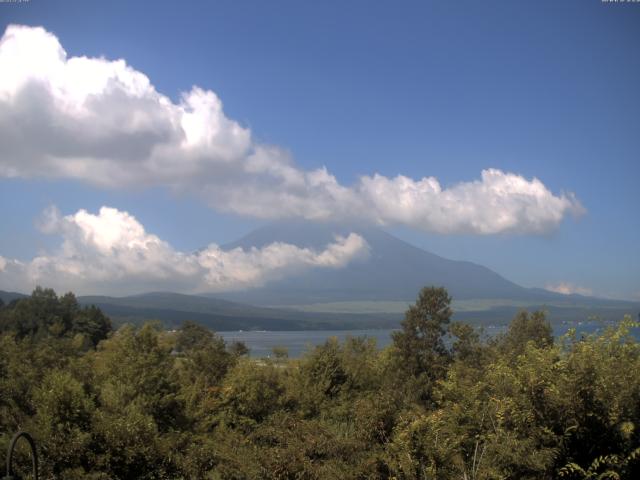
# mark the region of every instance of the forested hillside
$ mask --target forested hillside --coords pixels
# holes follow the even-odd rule
[[[629,318],[597,335],[584,337],[573,332],[555,341],[543,312],[519,312],[504,335],[485,341],[471,325],[451,322],[450,298],[443,288],[424,288],[408,312],[390,347],[380,351],[370,339],[352,338],[341,344],[331,339],[297,360],[288,359],[284,349],[277,349],[272,359],[250,360],[242,344],[226,345],[220,337],[195,323],[185,323],[178,332],[166,331],[156,324],[113,330],[109,321],[98,308],[80,307],[71,293],[58,298],[52,290],[35,290],[31,297],[0,306],[0,447],[6,447],[12,434],[21,428],[33,433],[40,451],[43,479],[533,479],[640,478],[640,345],[631,334],[638,325]]]

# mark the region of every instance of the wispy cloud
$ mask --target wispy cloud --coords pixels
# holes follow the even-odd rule
[[[569,282],[558,282],[556,283],[549,283],[545,285],[545,289],[554,292],[566,295],[577,294],[587,296],[593,295],[593,290],[589,288],[578,286]]]
[[[414,179],[401,175],[391,178],[376,174],[362,175],[352,186],[343,185],[325,168],[307,171],[297,166],[284,149],[255,142],[250,130],[225,115],[220,98],[213,92],[196,87],[182,94],[178,103],[158,92],[147,77],[121,60],[111,61],[103,58],[69,57],[56,37],[42,28],[8,26],[0,44],[0,177],[68,178],[109,188],[158,185],[196,195],[214,209],[261,218],[354,219],[380,224],[399,224],[440,233],[494,234],[507,232],[540,234],[556,229],[567,215],[585,211],[572,193],[553,194],[540,180],[494,169],[483,170],[480,179],[443,187],[435,177]]]
[[[46,210],[40,223],[43,232],[60,235],[63,241],[58,250],[50,254],[42,254],[25,263],[0,257],[0,288],[27,291],[39,284],[62,290],[72,290],[78,293],[92,293],[129,294],[161,289],[186,292],[211,292],[244,289],[262,285],[271,280],[312,268],[342,268],[352,261],[368,256],[368,245],[362,237],[353,233],[345,237],[338,237],[323,250],[319,251],[278,242],[260,248],[224,250],[214,243],[195,253],[180,252],[158,237],[150,233],[130,214],[113,208],[102,207],[97,215],[81,210],[72,215],[62,216],[56,208]]]

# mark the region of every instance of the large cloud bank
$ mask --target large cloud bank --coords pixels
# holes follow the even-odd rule
[[[166,242],[149,232],[129,213],[103,206],[97,215],[81,210],[72,215],[62,216],[55,207],[46,211],[40,225],[43,232],[60,235],[63,241],[59,249],[52,254],[41,254],[27,263],[0,257],[0,289],[28,291],[38,284],[79,293],[95,293],[128,294],[167,289],[185,292],[216,292],[256,287],[285,275],[291,275],[308,268],[341,268],[368,255],[368,245],[362,237],[353,233],[345,237],[338,237],[321,252],[284,243],[273,243],[262,248],[224,250],[214,244],[194,253],[177,252]]]
[[[43,29],[15,25],[7,27],[0,44],[0,177],[38,177],[74,179],[109,188],[124,188],[135,185],[161,186],[197,195],[215,209],[264,219],[295,217],[316,220],[346,220],[353,218],[379,224],[402,224],[432,232],[488,234],[503,233],[544,233],[555,229],[567,215],[580,213],[583,209],[572,193],[554,194],[541,181],[494,169],[484,170],[478,180],[461,183],[445,188],[433,176],[416,180],[400,175],[390,178],[376,174],[362,176],[351,186],[342,185],[326,168],[304,171],[280,148],[257,143],[248,129],[224,115],[221,101],[215,93],[196,87],[182,95],[177,103],[157,91],[147,77],[121,60],[111,61],[103,58],[69,57],[56,37]]]

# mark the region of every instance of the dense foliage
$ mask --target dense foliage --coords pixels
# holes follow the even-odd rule
[[[58,298],[51,290],[36,289],[31,297],[0,306],[0,448],[18,428],[33,432],[40,450],[44,478],[79,479],[533,479],[640,478],[640,345],[629,332],[637,326],[627,319],[595,336],[578,336],[573,331],[555,342],[544,314],[520,312],[504,335],[486,341],[470,325],[451,323],[450,297],[444,289],[424,288],[387,349],[379,350],[371,339],[353,338],[341,343],[333,339],[309,351],[302,359],[288,360],[285,349],[278,349],[272,359],[251,360],[242,345],[227,346],[219,336],[190,322],[176,332],[164,331],[159,325],[125,326],[113,332],[108,320],[98,309],[80,308],[71,293]]]

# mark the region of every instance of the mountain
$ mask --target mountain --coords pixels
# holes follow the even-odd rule
[[[97,306],[103,305],[107,307],[111,306],[126,307],[138,309],[145,309],[168,310],[206,314],[214,314],[228,316],[241,315],[247,317],[259,317],[270,316],[272,310],[215,298],[169,292],[152,292],[143,294],[121,297],[99,296],[81,296],[77,298],[81,304],[93,304]]]
[[[263,287],[240,293],[228,293],[216,296],[228,299],[263,305],[284,305],[350,301],[412,301],[423,286],[430,285],[445,286],[455,300],[480,299],[504,299],[526,301],[545,301],[566,299],[566,296],[538,289],[527,289],[512,282],[486,267],[471,262],[449,260],[411,245],[376,227],[335,224],[314,224],[299,222],[278,222],[255,230],[239,240],[224,246],[224,249],[238,247],[246,248],[259,247],[275,242],[286,242],[302,247],[321,249],[334,240],[335,235],[347,235],[353,231],[365,238],[371,250],[368,259],[353,262],[341,269],[313,269],[296,276],[272,282]]]
[[[618,320],[628,313],[636,317],[640,308],[638,303],[601,299],[576,295],[563,295],[540,289],[523,288],[485,267],[471,262],[449,260],[411,245],[380,229],[371,226],[293,222],[278,222],[255,230],[237,241],[224,246],[224,249],[262,247],[277,241],[320,250],[333,241],[336,235],[360,234],[367,242],[371,251],[368,257],[356,260],[341,269],[317,268],[307,270],[286,278],[270,282],[265,286],[240,292],[212,293],[208,295],[186,295],[168,292],[156,292],[125,297],[83,296],[78,298],[81,304],[98,306],[117,323],[128,322],[139,323],[151,319],[160,320],[168,326],[177,326],[186,320],[196,321],[215,330],[327,330],[396,327],[408,305],[413,302],[422,286],[434,285],[446,287],[453,298],[454,319],[476,323],[493,324],[508,322],[520,308],[547,310],[553,322],[584,320],[593,316],[608,320]],[[7,303],[22,294],[0,291],[0,299]]]
[[[0,291],[0,300],[5,304],[9,304],[11,301],[26,297],[26,295],[21,293],[13,292],[9,292],[1,290]]]
[[[257,305],[267,305],[292,308],[307,312],[357,313],[373,313],[402,314],[408,304],[413,302],[422,287],[432,285],[445,287],[453,297],[454,319],[479,323],[507,323],[521,308],[546,310],[552,322],[579,321],[594,317],[606,320],[619,320],[627,313],[635,318],[640,310],[640,303],[605,299],[576,295],[564,295],[537,288],[522,287],[486,267],[472,262],[450,260],[416,247],[393,236],[381,229],[369,226],[328,223],[278,222],[260,228],[232,243],[225,245],[224,249],[261,247],[277,241],[320,250],[335,239],[335,235],[360,234],[367,242],[371,251],[367,259],[354,261],[341,269],[311,269],[294,276],[271,282],[263,287],[240,292],[215,293],[215,297]]]

